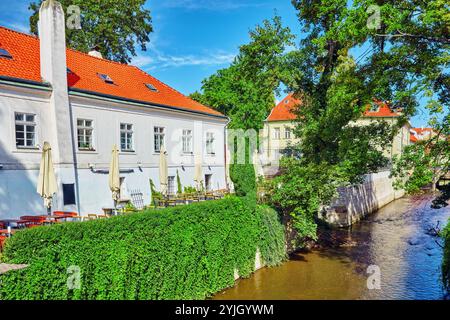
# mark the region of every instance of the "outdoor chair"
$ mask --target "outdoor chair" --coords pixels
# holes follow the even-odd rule
[[[2,222],[0,222],[0,229],[6,229],[6,225]]]
[[[17,222],[18,226],[29,228],[43,225],[46,221],[48,219],[44,216],[21,216],[19,221]]]
[[[3,245],[5,241],[7,238],[8,237],[0,235],[0,252],[3,251]]]
[[[90,220],[95,220],[99,217],[95,214],[88,214],[87,219]]]

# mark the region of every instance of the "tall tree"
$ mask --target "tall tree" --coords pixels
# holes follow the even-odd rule
[[[215,74],[203,81],[202,93],[197,92],[192,94],[191,97],[220,111],[231,118],[230,127],[244,129],[261,129],[264,121],[273,106],[275,99],[274,92],[278,89],[283,78],[288,76],[285,53],[287,48],[292,45],[294,37],[291,33],[289,28],[283,27],[281,17],[277,16],[270,20],[265,20],[249,33],[251,41],[247,44],[241,46],[239,53],[230,67],[220,70]]]
[[[66,35],[67,45],[72,48],[80,51],[87,52],[92,48],[97,47],[104,57],[108,59],[124,63],[129,63],[132,57],[136,55],[135,45],[140,45],[141,49],[145,52],[147,43],[150,41],[149,34],[153,31],[150,11],[144,8],[145,0],[131,0],[127,1],[107,0],[59,0],[66,14],[69,6],[74,5],[80,7],[81,29],[76,29],[66,28]],[[30,28],[32,33],[37,34],[38,30],[37,25],[39,17],[39,9],[43,0],[30,3],[29,9],[34,12],[30,18]]]
[[[387,146],[398,128],[417,112],[419,100],[424,101],[436,113],[441,113],[441,127],[445,127],[449,105],[449,32],[450,18],[447,1],[441,0],[428,1],[414,0],[357,0],[350,2],[343,0],[293,0],[304,35],[299,50],[289,53],[292,69],[300,70],[290,87],[302,101],[301,107],[297,108],[297,122],[296,135],[300,138],[299,149],[302,156],[300,160],[288,159],[282,163],[283,175],[274,181],[274,202],[293,215],[294,221],[300,229],[305,230],[304,235],[311,235],[314,217],[321,206],[331,201],[336,187],[360,181],[363,174],[373,171],[386,163],[381,151],[383,146]],[[382,122],[364,127],[356,126],[352,123],[361,116],[373,98],[389,102],[392,107],[404,114],[393,128]],[[363,53],[353,57],[356,48],[363,48]]]

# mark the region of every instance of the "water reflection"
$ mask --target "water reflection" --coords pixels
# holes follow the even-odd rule
[[[436,238],[428,233],[429,229],[437,225],[439,220],[442,226],[450,216],[450,207],[437,210],[429,209],[433,197],[424,195],[400,199],[383,208],[377,213],[347,230],[327,232],[322,237],[332,238],[335,243],[339,243],[340,247],[298,253],[292,256],[291,260],[279,267],[270,269],[266,268],[255,273],[251,278],[237,281],[236,286],[216,295],[213,299],[390,299],[443,299],[444,293],[440,280],[440,270],[442,255],[442,250],[436,242]],[[381,271],[381,290],[367,290],[367,269],[368,265],[378,265]]]

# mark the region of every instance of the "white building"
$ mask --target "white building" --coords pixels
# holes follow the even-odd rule
[[[169,169],[169,188],[175,188],[177,170],[183,186],[194,186],[195,154],[201,154],[207,187],[211,189],[226,189],[226,175],[225,130],[228,119],[223,115],[188,98],[134,66],[117,63],[66,48],[64,13],[58,2],[48,1],[40,9],[39,38],[0,27],[0,219],[45,213],[42,201],[36,191],[36,185],[43,142],[48,141],[52,147],[53,158],[59,189],[53,204],[53,210],[76,211],[82,214],[101,213],[103,207],[111,207],[113,203],[108,184],[108,170],[113,144],[119,146],[122,189],[122,197],[128,197],[130,190],[139,190],[143,193],[145,204],[150,204],[150,193],[149,178],[159,187],[159,148],[163,143],[168,151]]]

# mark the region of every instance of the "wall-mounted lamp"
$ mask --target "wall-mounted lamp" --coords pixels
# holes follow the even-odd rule
[[[94,171],[95,165],[91,163],[89,163],[88,166],[91,171]]]
[[[211,166],[209,164],[208,167],[209,171],[211,171]]]
[[[139,162],[137,164],[140,171],[143,172],[142,164],[143,163]]]

